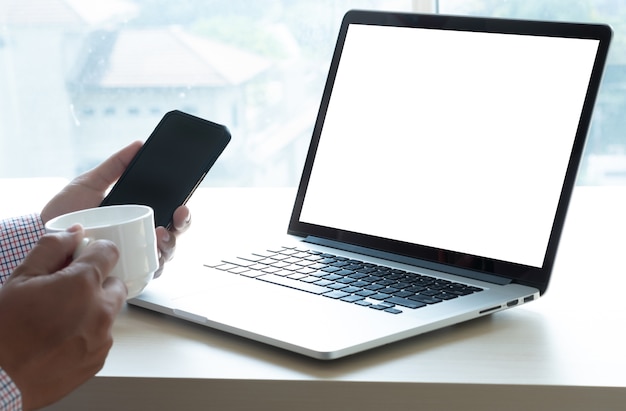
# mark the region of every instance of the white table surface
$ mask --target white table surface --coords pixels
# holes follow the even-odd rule
[[[125,307],[114,327],[115,342],[104,368],[96,377],[50,410],[198,409],[313,410],[321,409],[388,410],[421,409],[428,410],[495,409],[626,410],[626,309],[622,303],[625,286],[626,187],[576,187],[551,284],[544,298],[523,306],[336,361],[322,362],[134,307]],[[193,217],[192,229],[180,239],[175,259],[167,266],[164,275],[172,275],[235,246],[245,246],[244,237],[280,235],[285,232],[295,191],[291,189],[227,188],[200,188],[189,203]]]

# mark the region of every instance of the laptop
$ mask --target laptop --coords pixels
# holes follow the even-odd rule
[[[332,360],[535,301],[547,290],[605,63],[612,32],[607,25],[565,23],[353,10],[344,15],[298,190],[283,244],[263,244],[233,256],[213,256],[181,282],[175,274],[153,281],[132,304],[322,360]]]

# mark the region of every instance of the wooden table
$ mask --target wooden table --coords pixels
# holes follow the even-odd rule
[[[134,307],[125,307],[114,327],[115,344],[101,373],[50,410],[418,410],[613,410],[626,409],[626,309],[622,293],[626,288],[626,187],[576,187],[551,285],[543,299],[520,307],[333,362],[322,362]],[[291,189],[263,188],[201,188],[190,201],[193,217],[192,229],[180,240],[176,258],[166,268],[164,275],[176,275],[177,271],[199,263],[213,252],[217,255],[235,244],[241,247],[246,231],[265,236],[285,232],[295,191]]]

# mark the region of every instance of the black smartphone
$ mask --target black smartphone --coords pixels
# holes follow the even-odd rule
[[[181,205],[185,204],[226,147],[232,137],[227,127],[180,111],[175,110],[166,113],[122,175],[102,202],[101,206],[125,204],[139,204],[151,206],[154,210],[156,226],[169,227],[175,209]]]

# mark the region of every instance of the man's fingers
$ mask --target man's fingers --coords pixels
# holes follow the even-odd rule
[[[176,237],[166,229],[163,227],[157,227],[156,230],[157,242],[158,250],[160,255],[158,256],[164,261],[160,261],[161,264],[170,260],[173,256],[176,244]]]
[[[72,274],[75,271],[84,275],[93,275],[100,284],[104,284],[106,278],[113,269],[119,258],[119,250],[113,242],[106,240],[95,240],[87,245],[80,253],[71,265],[64,271],[68,274]]]
[[[98,166],[79,177],[75,181],[97,191],[103,191],[109,188],[112,184],[116,182],[128,166],[133,158],[142,146],[142,141],[136,141],[122,149],[108,158]]]
[[[73,254],[79,243],[83,237],[83,230],[81,226],[77,225],[71,227],[65,232],[43,235],[24,260],[14,271],[11,278],[28,275],[29,277],[48,274],[55,272],[65,267],[71,260]]]
[[[106,278],[103,284],[103,288],[109,299],[113,304],[115,312],[119,312],[122,306],[126,299],[128,292],[127,288],[123,281],[119,278],[110,276]]]
[[[191,223],[191,214],[189,208],[184,205],[179,207],[175,211],[173,215],[173,228],[177,235],[178,234],[185,232],[189,227]]]

